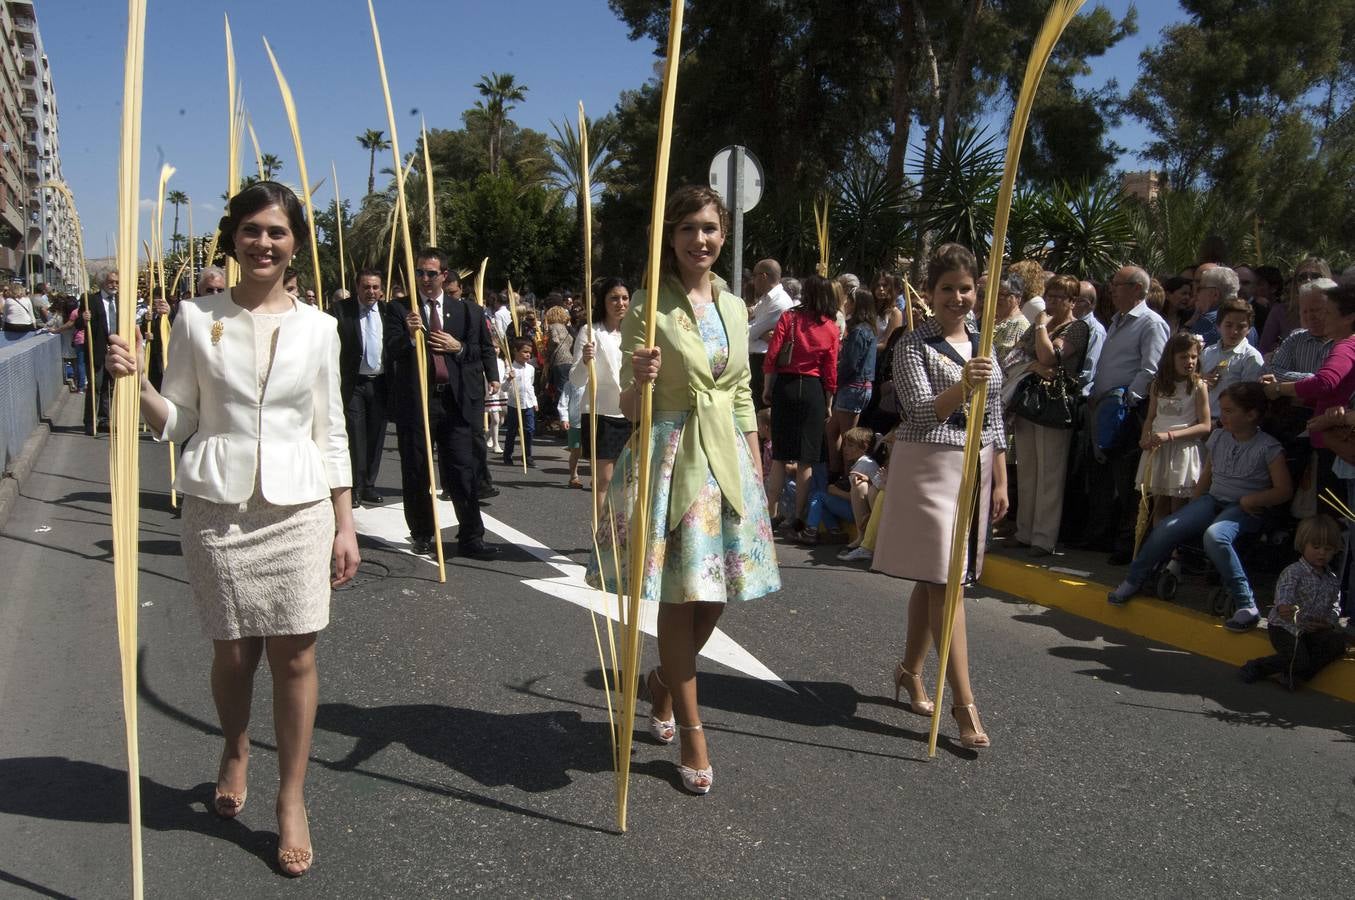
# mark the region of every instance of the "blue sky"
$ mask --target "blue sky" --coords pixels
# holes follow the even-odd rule
[[[315,202],[331,203],[330,160],[337,165],[341,189],[354,204],[365,189],[368,156],[354,137],[367,128],[387,129],[365,0],[230,0],[220,3],[149,0],[142,150],[142,198],[153,197],[162,160],[178,169],[169,186],[192,196],[195,231],[208,231],[220,214],[226,179],[226,91],[222,13],[229,13],[246,103],[263,149],[284,159],[281,179],[296,184],[295,155],[277,87],[260,38],[271,42],[295,96],[311,182],[327,177]],[[472,86],[484,72],[512,72],[530,88],[525,102],[512,115],[519,124],[551,133],[549,122],[573,117],[580,98],[592,116],[613,108],[620,91],[638,86],[652,75],[655,58],[649,42],[634,43],[603,0],[378,0],[377,8],[403,152],[414,146],[422,113],[431,127],[459,127],[459,114],[479,97]],[[85,229],[86,253],[92,257],[111,255],[116,226],[116,185],[126,8],[119,0],[79,4],[73,0],[39,0],[35,7],[59,102],[62,168],[75,195]],[[1093,84],[1115,76],[1124,88],[1136,78],[1139,52],[1182,13],[1175,1],[1139,3],[1140,33],[1094,63]],[[1142,143],[1145,131],[1132,120],[1113,135],[1131,150]],[[1111,10],[1122,14],[1129,0],[1105,0]],[[148,213],[142,217],[141,238],[148,236]],[[246,137],[244,155],[252,168],[252,150]],[[1131,155],[1120,162],[1124,168],[1138,167]],[[166,211],[166,235],[172,225],[172,212]],[[186,209],[179,230],[187,232]]]

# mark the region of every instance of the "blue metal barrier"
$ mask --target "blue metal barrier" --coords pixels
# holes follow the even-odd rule
[[[64,390],[61,340],[58,335],[39,333],[17,336],[11,333],[0,333],[0,470],[7,471],[42,417],[52,409]]]

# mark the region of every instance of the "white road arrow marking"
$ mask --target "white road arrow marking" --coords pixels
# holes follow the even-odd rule
[[[525,579],[520,583],[545,594],[618,621],[615,596],[592,588],[584,580],[585,568],[526,534],[491,516],[482,514],[486,530],[511,544],[516,545],[560,573],[559,577],[547,579]],[[412,555],[401,502],[380,506],[355,509],[354,516],[358,532]],[[746,675],[788,690],[793,690],[771,670],[723,631],[717,628],[702,651],[702,656]],[[640,629],[644,634],[656,635],[657,603],[641,603]],[[438,501],[438,518],[444,529],[454,526],[457,522],[453,505],[448,501]],[[430,565],[436,565],[429,557],[419,557]]]

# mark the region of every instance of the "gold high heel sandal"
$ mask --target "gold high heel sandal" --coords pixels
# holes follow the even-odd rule
[[[984,749],[991,746],[991,741],[987,733],[982,730],[982,726],[974,702],[965,705],[952,707],[952,714],[960,728],[960,743],[964,748],[973,750]],[[961,719],[961,712],[966,712],[968,722]],[[968,724],[969,731],[965,732]]]
[[[934,714],[935,708],[934,704],[927,696],[925,688],[920,675],[905,668],[901,660],[896,665],[894,673],[894,700],[898,704],[901,690],[906,690],[909,696],[909,701],[904,708],[916,714],[924,716],[930,716]]]
[[[223,751],[222,763],[219,767],[217,782],[214,786],[212,807],[214,812],[221,818],[229,819],[234,818],[242,812],[247,798],[247,790],[238,793],[222,791],[220,787],[222,772],[225,766],[225,755]]]
[[[280,842],[277,857],[280,872],[288,877],[295,878],[303,876],[309,872],[314,862],[315,855],[312,847],[300,847],[282,848]],[[299,870],[292,871],[288,866],[302,866]]]

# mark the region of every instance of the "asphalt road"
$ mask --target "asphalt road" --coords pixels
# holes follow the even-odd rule
[[[1349,895],[1355,860],[1352,706],[1318,695],[1290,695],[1273,685],[1242,686],[1227,667],[1008,597],[976,596],[968,605],[974,686],[994,747],[980,755],[959,749],[947,716],[938,758],[926,759],[926,721],[893,705],[890,672],[901,651],[906,584],[835,562],[834,550],[778,547],[785,587],[778,595],[729,609],[720,628],[785,683],[781,686],[704,659],[699,685],[717,781],[704,799],[683,794],[675,772],[677,752],[636,734],[628,833],[616,834],[607,719],[589,613],[549,592],[563,570],[514,545],[494,564],[449,559],[447,585],[438,585],[432,565],[368,535],[359,581],[334,596],[332,623],[320,638],[321,696],[308,792],[316,866],[297,883],[275,873],[275,761],[267,670],[256,683],[250,799],[241,819],[224,823],[206,810],[220,745],[206,679],[209,654],[188,591],[167,495],[166,449],[143,443],[140,731],[146,889],[149,897],[423,897],[478,892],[499,896],[928,896]],[[78,434],[79,407],[68,404],[0,539],[0,896],[121,897],[130,889],[125,767],[110,556],[106,444]],[[497,521],[580,564],[586,559],[588,493],[564,487],[563,449],[544,440],[531,474],[494,466],[503,493],[486,510]],[[399,477],[392,441],[382,479],[393,502]]]

